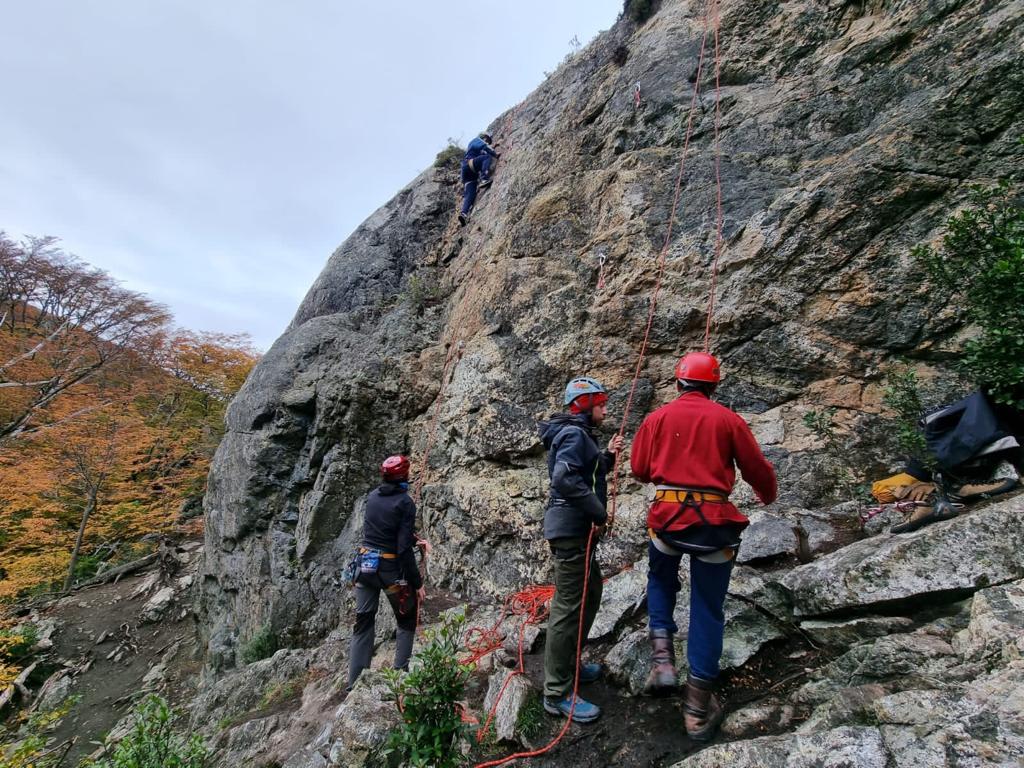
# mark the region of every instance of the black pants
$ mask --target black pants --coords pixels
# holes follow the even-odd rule
[[[375,622],[381,591],[385,594],[395,615],[398,627],[394,665],[396,669],[407,669],[412,650],[418,613],[417,594],[410,586],[399,584],[401,574],[395,565],[383,559],[378,573],[374,575],[361,575],[355,586],[356,608],[356,618],[350,649],[349,688],[353,685],[362,671],[370,666],[374,650]]]

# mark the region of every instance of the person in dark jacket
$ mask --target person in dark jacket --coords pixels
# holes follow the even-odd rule
[[[464,185],[463,194],[463,201],[459,217],[460,225],[465,226],[475,203],[478,190],[486,189],[491,183],[491,169],[494,161],[501,156],[491,147],[492,139],[490,133],[484,132],[470,142],[461,165],[461,180]]]
[[[397,644],[394,662],[395,669],[407,669],[412,650],[419,606],[425,596],[423,581],[415,557],[415,546],[428,547],[427,541],[417,538],[415,531],[416,505],[408,494],[410,463],[405,456],[391,456],[381,464],[382,484],[367,495],[365,506],[363,539],[357,560],[358,568],[355,584],[356,618],[350,649],[349,689],[353,686],[363,669],[369,667],[373,653],[375,634],[375,621],[381,590],[386,594],[397,621]]]
[[[550,546],[553,558],[555,591],[551,603],[545,647],[544,709],[552,714],[570,716],[577,722],[592,722],[602,714],[598,707],[574,694],[581,609],[583,614],[582,638],[586,639],[600,606],[602,591],[602,575],[595,555],[597,537],[603,532],[607,517],[607,473],[614,465],[614,453],[621,448],[622,437],[613,438],[605,452],[599,449],[593,430],[605,419],[607,396],[601,384],[592,378],[582,377],[571,381],[567,387],[564,401],[569,411],[540,424],[541,437],[548,452],[550,495],[544,518],[544,535]],[[601,670],[599,663],[580,666],[579,682],[592,682],[599,677]],[[584,584],[588,561],[590,570],[584,595]]]
[[[690,554],[690,592],[687,652],[689,670],[684,699],[684,726],[691,739],[704,742],[712,737],[724,711],[713,693],[723,646],[725,599],[742,531],[750,522],[728,499],[735,483],[737,467],[763,503],[771,503],[777,496],[776,475],[742,417],[710,399],[720,380],[720,366],[712,355],[697,352],[684,355],[675,368],[679,397],[645,417],[631,447],[631,470],[639,480],[656,484],[656,496],[648,512],[649,564],[647,597],[653,664],[647,686],[649,693],[676,687],[673,635],[678,631],[673,615],[680,584],[678,572],[683,554]]]

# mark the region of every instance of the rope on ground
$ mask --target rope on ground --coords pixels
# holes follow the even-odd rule
[[[591,556],[594,536],[594,529],[592,528],[587,540],[583,588],[583,594],[578,621],[578,632],[574,681],[573,685],[572,702],[569,713],[558,734],[546,745],[538,749],[515,753],[500,759],[479,763],[473,768],[495,768],[519,759],[534,757],[545,754],[555,747],[562,739],[570,727],[578,699],[579,681],[583,640],[583,631],[586,602],[586,596],[589,584]],[[520,660],[522,664],[522,651],[520,647]],[[497,702],[492,709],[496,710]],[[509,680],[514,676],[510,675]]]

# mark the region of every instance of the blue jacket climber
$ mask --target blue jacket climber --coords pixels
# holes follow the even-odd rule
[[[489,133],[484,132],[470,142],[461,165],[461,180],[464,185],[462,206],[459,216],[459,223],[464,226],[467,222],[475,201],[478,190],[486,188],[492,182],[490,177],[493,161],[501,156],[490,145],[492,138]]]

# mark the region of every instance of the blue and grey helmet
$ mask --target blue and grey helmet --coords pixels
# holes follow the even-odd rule
[[[589,394],[606,393],[604,387],[595,379],[586,376],[575,378],[569,382],[565,390],[564,405],[569,406],[578,396]]]

